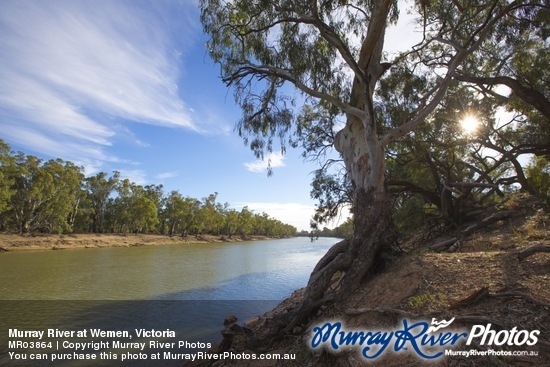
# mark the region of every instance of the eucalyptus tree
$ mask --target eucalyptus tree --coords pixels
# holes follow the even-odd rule
[[[198,234],[202,234],[203,231],[212,234],[218,235],[224,226],[223,206],[221,203],[217,203],[216,201],[218,193],[217,192],[202,199],[202,205],[201,205],[197,215],[196,222],[197,228],[200,228]]]
[[[43,196],[41,189],[39,188],[42,174],[40,168],[42,160],[34,156],[27,156],[21,152],[16,155],[16,164],[15,168],[12,172],[14,195],[12,196],[10,205],[12,210],[14,220],[13,221],[20,234],[28,232],[33,219],[33,214],[42,202]]]
[[[247,206],[244,206],[239,213],[238,218],[238,233],[242,236],[247,236],[252,234],[254,229],[255,221],[254,213],[250,210],[249,210]]]
[[[158,206],[162,198],[161,186],[146,186],[145,188],[127,179],[123,179],[116,185],[117,197],[109,199],[106,212],[110,215],[105,216],[106,227],[109,227],[111,231],[126,233],[126,232],[143,233],[155,230],[159,222],[158,215]]]
[[[391,219],[391,208],[385,176],[385,160],[388,147],[420,126],[437,107],[462,67],[499,29],[515,26],[513,18],[539,6],[537,2],[467,1],[460,6],[446,1],[423,2],[416,5],[424,37],[420,44],[393,59],[385,57],[385,33],[389,25],[397,21],[401,3],[394,0],[341,0],[335,1],[293,0],[201,0],[201,20],[210,38],[208,45],[211,57],[220,64],[222,80],[234,89],[235,98],[242,110],[242,117],[236,129],[258,158],[275,149],[286,150],[288,138],[302,121],[334,131],[334,148],[341,154],[351,187],[354,235],[334,246],[318,263],[310,277],[303,304],[288,316],[283,331],[288,331],[308,317],[323,303],[345,298],[354,290],[395,241],[396,235]],[[375,107],[376,93],[380,80],[392,70],[392,65],[404,65],[425,81],[412,100],[413,108],[398,121],[385,121]],[[334,124],[335,118],[326,119],[321,116],[342,116],[345,122],[341,128]],[[336,274],[343,274],[335,291],[329,290]]]
[[[11,153],[11,147],[0,138],[0,230],[2,230],[5,224],[3,218],[2,213],[7,212],[10,208],[10,199],[14,192],[12,187],[13,183],[13,175],[12,173],[15,167],[15,159]]]
[[[80,191],[83,177],[80,168],[70,162],[66,162],[60,159],[43,162],[42,160],[34,156],[19,153],[16,157],[16,165],[11,177],[14,193],[11,197],[10,204],[16,228],[21,234],[38,230],[59,233],[72,230],[68,223],[68,219],[74,207]]]
[[[495,150],[491,150],[492,155],[487,155],[487,144],[495,139],[499,129],[495,129],[495,113],[498,106],[491,98],[482,98],[467,86],[455,83],[449,89],[436,110],[428,119],[429,124],[425,124],[416,129],[413,135],[403,137],[388,150],[386,163],[388,183],[395,205],[394,218],[399,218],[396,224],[401,229],[416,229],[423,224],[429,215],[432,225],[439,221],[448,224],[455,224],[465,219],[471,210],[493,194],[502,194],[499,187],[500,179],[510,171],[509,159],[498,160]],[[396,73],[381,83],[379,99],[388,120],[395,120],[401,114],[411,108],[408,104],[410,89],[404,88],[408,84],[415,84],[407,81],[407,75]],[[475,111],[476,117],[466,115],[466,111]],[[395,90],[401,90],[399,97],[394,94]]]
[[[183,197],[182,194],[177,191],[172,191],[164,200],[164,206],[162,212],[162,217],[166,220],[168,228],[168,234],[171,236],[179,233],[183,237],[187,236],[189,232],[193,227],[198,228],[196,225],[196,220],[199,216],[201,202],[199,200],[189,197]]]
[[[86,177],[86,189],[88,192],[88,196],[91,208],[92,222],[92,232],[99,233],[104,233],[104,221],[107,201],[109,197],[115,189],[119,181],[120,173],[115,171],[112,176],[108,178],[107,172],[100,172],[94,176]]]
[[[43,190],[51,192],[51,199],[42,209],[44,214],[43,219],[43,224],[48,231],[60,233],[65,232],[72,232],[73,230],[70,220],[71,215],[74,211],[82,194],[82,182],[84,178],[81,167],[77,166],[71,162],[58,159],[47,161],[42,168],[45,173],[47,183]]]
[[[160,221],[162,214],[164,194],[163,189],[163,184],[157,185],[151,184],[143,187],[144,192],[143,195],[150,200],[151,200],[155,207],[157,213],[157,217],[160,225]],[[159,233],[163,233],[163,228],[159,228]]]
[[[550,202],[550,161],[545,157],[540,156],[538,157],[534,157],[527,168],[526,167],[526,172],[531,185],[537,192],[539,194],[546,198],[546,202]]]
[[[225,233],[230,239],[237,232],[239,224],[239,212],[238,212],[234,209],[227,209],[225,212]]]
[[[136,187],[135,183],[126,178],[118,181],[114,187],[113,195],[108,198],[105,207],[104,224],[103,222],[104,231],[109,232],[126,233],[130,231],[132,211],[132,197]]]
[[[171,236],[175,234],[178,230],[181,224],[185,220],[186,212],[186,207],[185,202],[181,194],[177,191],[171,191],[171,193],[165,198],[164,203],[164,207],[163,211],[162,216],[166,221],[168,228],[168,234]]]
[[[187,196],[184,200],[184,211],[183,218],[179,226],[182,237],[186,237],[189,233],[194,230],[198,233],[196,229],[202,228],[202,224],[199,221],[201,206],[201,201],[197,199]]]
[[[143,195],[136,195],[132,197],[131,212],[130,210],[131,215],[130,228],[133,232],[140,233],[146,233],[155,231],[156,227],[159,223],[157,207],[154,201]]]

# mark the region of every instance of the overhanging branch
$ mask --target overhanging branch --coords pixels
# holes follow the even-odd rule
[[[419,126],[425,119],[430,114],[434,111],[441,101],[455,76],[457,69],[467,57],[479,48],[483,41],[485,41],[498,21],[504,17],[511,11],[521,6],[521,2],[517,1],[512,2],[493,17],[491,17],[498,2],[495,0],[483,23],[472,35],[467,43],[462,48],[458,49],[454,56],[450,60],[447,66],[447,71],[445,77],[439,81],[437,90],[434,93],[430,102],[416,114],[413,118],[402,125],[391,130],[380,139],[382,145],[387,145],[410,132]],[[453,42],[453,47],[456,48],[460,45]]]
[[[488,85],[492,86],[497,85],[504,85],[510,88],[515,94],[515,95],[528,104],[530,104],[543,114],[546,118],[550,119],[550,101],[539,91],[530,87],[526,87],[517,80],[507,76],[489,77],[477,77],[465,74],[455,73],[454,78],[460,81],[481,85]]]
[[[336,97],[312,88],[293,76],[290,71],[277,67],[269,65],[260,65],[248,64],[241,67],[229,77],[223,79],[225,82],[230,84],[248,77],[256,77],[261,79],[272,76],[280,78],[291,83],[304,93],[308,95],[328,102],[338,107],[346,114],[356,116],[361,119],[365,117],[365,112],[362,110],[344,102]]]

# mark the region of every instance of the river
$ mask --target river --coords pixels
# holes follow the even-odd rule
[[[126,248],[102,248],[53,251],[14,252],[0,254],[0,313],[3,325],[0,331],[0,365],[31,365],[29,361],[8,359],[6,352],[7,329],[32,330],[58,329],[63,330],[88,330],[94,328],[105,330],[132,330],[139,329],[174,330],[177,335],[176,339],[197,342],[211,342],[219,340],[223,319],[233,313],[241,322],[270,309],[297,289],[305,286],[315,264],[338,239],[322,238],[312,243],[309,238],[300,238],[230,243],[149,246]],[[56,366],[88,365],[72,361],[52,364]],[[135,361],[130,365],[141,365]]]

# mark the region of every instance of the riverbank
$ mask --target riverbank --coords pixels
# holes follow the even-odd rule
[[[476,324],[498,332],[514,330],[539,331],[536,344],[495,344],[495,355],[483,355],[483,351],[494,348],[478,338],[469,346],[456,346],[457,351],[475,350],[480,352],[467,358],[462,355],[440,357],[437,364],[453,367],[485,365],[498,366],[547,366],[550,359],[550,290],[548,283],[550,276],[550,207],[537,203],[518,203],[515,209],[517,215],[497,221],[463,237],[456,248],[432,250],[433,245],[442,243],[474,224],[483,222],[488,214],[480,215],[477,221],[465,224],[454,230],[444,231],[429,239],[424,232],[401,240],[402,255],[392,261],[378,274],[369,278],[346,299],[321,306],[305,324],[298,325],[273,342],[269,336],[275,326],[304,301],[305,289],[298,290],[272,310],[251,320],[241,320],[251,332],[235,334],[230,350],[236,355],[268,354],[281,356],[292,355],[295,360],[238,360],[222,359],[214,364],[218,367],[232,366],[245,367],[299,367],[304,366],[327,367],[340,367],[372,365],[360,352],[369,350],[358,346],[342,349],[337,354],[331,346],[311,350],[313,328],[322,326],[327,322],[339,321],[348,329],[375,333],[381,330],[399,330],[404,327],[401,319],[429,322],[433,320],[452,320],[454,329],[471,331]],[[393,367],[408,366],[429,366],[434,364],[413,352],[405,352],[390,347],[375,361],[377,366]],[[194,367],[207,367],[212,365],[211,361],[198,361],[188,365]],[[223,350],[221,343],[211,348],[213,353]],[[335,278],[330,289],[337,289],[339,278]],[[437,351],[444,350],[438,344]]]
[[[233,237],[206,235],[197,236],[191,235],[186,237],[148,234],[64,234],[60,235],[48,234],[17,235],[15,234],[0,234],[0,252],[14,251],[39,250],[56,250],[86,248],[123,247],[149,246],[173,244],[219,243],[263,240],[270,239],[270,237],[264,236],[231,236]]]

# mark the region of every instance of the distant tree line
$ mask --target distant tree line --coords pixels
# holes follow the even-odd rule
[[[308,236],[312,238],[323,237],[350,238],[353,234],[353,224],[352,217],[348,217],[343,223],[336,227],[331,229],[325,226],[321,229],[318,228],[318,226],[313,225],[311,231],[306,231],[304,230],[297,233],[298,236]]]
[[[230,205],[217,202],[217,192],[199,200],[195,198],[183,196],[180,192],[174,190],[165,195],[162,185],[139,185],[127,179],[122,179],[116,170],[112,175],[102,172],[86,178],[81,168],[71,162],[58,159],[45,161],[35,156],[12,152],[8,144],[0,139],[0,231],[17,232],[21,234],[38,232],[53,233],[89,232],[94,233],[151,233],[183,236],[208,234],[232,237],[233,235],[244,236],[254,235],[277,236],[295,236],[296,228],[271,217],[265,213],[257,214],[245,207],[240,210],[232,209]]]

